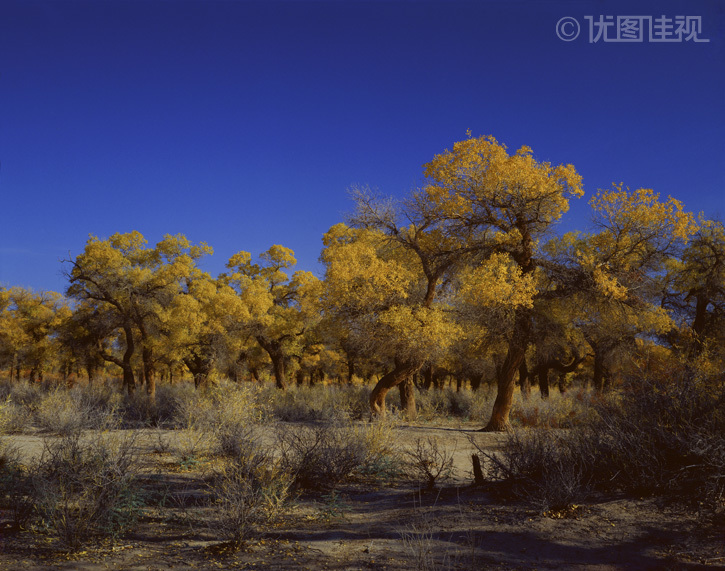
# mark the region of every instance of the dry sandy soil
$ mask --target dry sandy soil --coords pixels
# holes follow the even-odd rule
[[[179,431],[141,431],[136,441],[143,464],[143,486],[165,500],[150,502],[135,528],[115,543],[96,544],[79,553],[65,553],[47,536],[25,532],[10,532],[0,519],[0,570],[53,569],[93,571],[116,569],[147,571],[202,569],[323,569],[346,570],[369,569],[706,569],[725,569],[725,530],[699,521],[695,515],[652,499],[594,498],[571,512],[545,515],[531,504],[501,500],[491,487],[472,485],[470,434],[475,437],[481,448],[494,451],[501,445],[504,435],[473,433],[473,427],[460,429],[422,425],[403,425],[396,428],[402,448],[412,448],[418,438],[433,437],[455,454],[455,477],[436,490],[426,492],[409,479],[376,487],[360,482],[343,486],[334,500],[316,495],[300,495],[276,525],[260,534],[239,551],[232,551],[204,524],[211,516],[204,501],[206,485],[202,468],[182,469],[176,453],[159,451],[161,441],[171,445],[184,435]],[[33,435],[3,436],[17,446],[26,458],[42,452],[42,437]]]

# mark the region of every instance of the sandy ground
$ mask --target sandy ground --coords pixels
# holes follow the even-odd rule
[[[205,522],[214,515],[205,500],[206,483],[203,469],[193,466],[189,470],[179,464],[179,450],[204,444],[195,441],[196,436],[179,431],[139,430],[135,441],[142,464],[142,485],[165,500],[150,502],[134,529],[116,542],[96,544],[78,553],[66,553],[45,535],[12,531],[0,525],[0,570],[51,569],[90,571],[117,569],[145,571],[200,569],[323,569],[346,570],[369,569],[587,569],[725,569],[725,530],[704,524],[696,515],[651,499],[595,498],[569,513],[544,515],[535,505],[501,500],[492,488],[472,486],[470,434],[483,450],[496,451],[505,435],[476,433],[473,429],[420,425],[401,425],[395,429],[401,448],[411,450],[418,439],[435,438],[441,447],[454,452],[454,477],[436,490],[427,491],[406,477],[383,486],[360,482],[343,485],[334,498],[311,494],[299,496],[277,523],[250,541],[243,550],[231,552]],[[18,435],[1,437],[18,448],[26,461],[41,454],[45,437],[38,435]]]

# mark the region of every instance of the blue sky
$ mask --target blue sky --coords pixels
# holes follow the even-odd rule
[[[422,182],[422,164],[467,135],[493,135],[513,150],[526,143],[540,160],[574,164],[583,177],[587,197],[574,204],[561,225],[565,229],[587,229],[589,196],[619,180],[633,188],[646,187],[682,200],[688,209],[723,216],[725,200],[725,1],[708,0],[629,2],[589,1],[306,2],[178,1],[2,1],[0,13],[0,284],[64,291],[60,260],[81,253],[89,234],[107,237],[115,232],[141,231],[152,245],[165,234],[183,233],[194,242],[207,241],[216,251],[202,266],[217,275],[231,255],[242,249],[257,254],[277,243],[296,251],[300,268],[318,272],[322,234],[352,209],[346,189],[364,183],[388,194],[402,195]],[[589,43],[587,15],[701,16],[703,42]],[[579,21],[582,35],[569,43],[557,38],[556,23],[567,15]]]

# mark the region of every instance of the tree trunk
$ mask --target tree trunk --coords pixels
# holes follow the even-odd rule
[[[196,355],[184,359],[184,362],[191,373],[193,377],[195,386],[197,389],[201,386],[206,385],[210,373],[213,367],[213,360],[204,357],[200,355]]]
[[[130,326],[127,325],[123,327],[126,343],[126,347],[121,364],[123,372],[123,383],[129,395],[134,395],[136,386],[131,360],[135,350],[135,346],[133,336],[133,332]]]
[[[275,374],[276,387],[282,390],[286,390],[286,378],[285,369],[284,358],[281,354],[275,353],[274,355],[270,353],[270,357],[272,361],[274,376]]]
[[[559,391],[562,395],[566,393],[569,387],[568,388],[567,372],[558,372],[558,385]]]
[[[410,377],[401,382],[398,386],[400,394],[401,408],[405,416],[409,420],[415,420],[417,416],[414,385]]]
[[[371,412],[373,416],[384,416],[386,408],[385,403],[385,398],[389,390],[403,382],[421,367],[408,363],[396,362],[394,369],[381,378],[373,389],[370,396],[370,401]]]
[[[694,321],[693,320],[692,329],[695,335],[694,352],[695,355],[699,355],[704,347],[703,342],[703,334],[707,320],[707,307],[709,303],[709,299],[700,292],[696,297],[696,305]]]
[[[153,359],[153,353],[150,348],[144,347],[142,351],[143,370],[145,381],[146,391],[150,401],[154,402],[156,394],[156,386],[155,373]]]
[[[530,328],[530,315],[528,311],[519,310],[516,315],[513,333],[505,360],[497,376],[497,394],[489,422],[481,431],[507,431],[510,427],[509,416],[513,401],[516,374],[526,353]]]
[[[519,383],[521,391],[522,397],[527,401],[531,393],[531,385],[526,359],[524,358],[521,362],[519,369]]]
[[[478,374],[471,375],[470,378],[471,390],[475,392],[479,389],[482,383],[483,379],[483,374],[478,373]]]
[[[539,366],[537,373],[541,398],[544,399],[548,399],[550,395],[549,378],[549,367],[544,364]]]
[[[284,354],[282,350],[282,345],[279,341],[275,340],[270,341],[261,336],[256,338],[262,348],[268,353],[271,360],[277,388],[285,390],[287,385],[286,378],[285,363]]]
[[[433,383],[433,366],[429,365],[423,372],[424,380],[423,387],[425,390],[429,390]]]
[[[352,358],[348,358],[347,365],[347,381],[348,385],[353,383],[353,379],[355,372],[355,360]]]

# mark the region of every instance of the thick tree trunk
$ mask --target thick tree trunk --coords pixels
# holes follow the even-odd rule
[[[347,363],[347,381],[348,385],[353,383],[353,379],[355,372],[355,360],[352,358],[348,358]]]
[[[516,374],[526,353],[530,329],[530,315],[528,311],[520,310],[516,314],[513,333],[505,360],[498,374],[497,383],[497,394],[489,422],[481,431],[504,431],[510,428],[509,416],[513,401],[513,396],[515,385]]]
[[[398,386],[400,394],[401,408],[405,416],[409,420],[415,420],[417,416],[414,385],[410,377],[401,382]]]
[[[475,374],[470,376],[470,378],[471,390],[475,392],[479,389],[482,383],[483,379],[483,374],[478,373],[480,374]]]
[[[567,372],[558,372],[558,381],[557,386],[558,384],[559,391],[562,395],[566,393],[568,389]]]
[[[92,386],[95,380],[95,375],[96,369],[95,365],[91,362],[86,362],[85,367],[84,367],[86,371],[88,380],[88,386]]]
[[[550,395],[549,378],[549,367],[544,364],[538,367],[537,373],[541,398],[544,399],[548,399]]]
[[[276,387],[282,390],[285,390],[287,385],[286,379],[285,360],[281,342],[274,340],[270,341],[261,336],[256,338],[262,348],[267,352],[272,362],[273,372],[275,376]]]
[[[402,363],[396,362],[395,368],[390,372],[384,375],[377,383],[370,395],[370,400],[371,412],[373,416],[381,416],[385,414],[385,398],[389,390],[400,384],[421,367],[408,363]]]
[[[123,385],[126,389],[129,395],[134,395],[136,386],[135,383],[135,379],[132,367],[130,363],[124,362],[122,367],[123,371]]]
[[[206,385],[210,373],[213,367],[213,361],[198,355],[194,355],[193,357],[185,358],[184,362],[189,370],[192,374],[194,380],[195,388]]]
[[[275,377],[276,387],[282,390],[286,390],[286,374],[285,369],[284,358],[281,354],[277,353],[274,354],[270,353],[270,358],[272,362],[273,370]]]
[[[423,373],[424,380],[423,387],[425,390],[429,390],[433,384],[433,365],[428,365],[430,366],[426,367]]]

